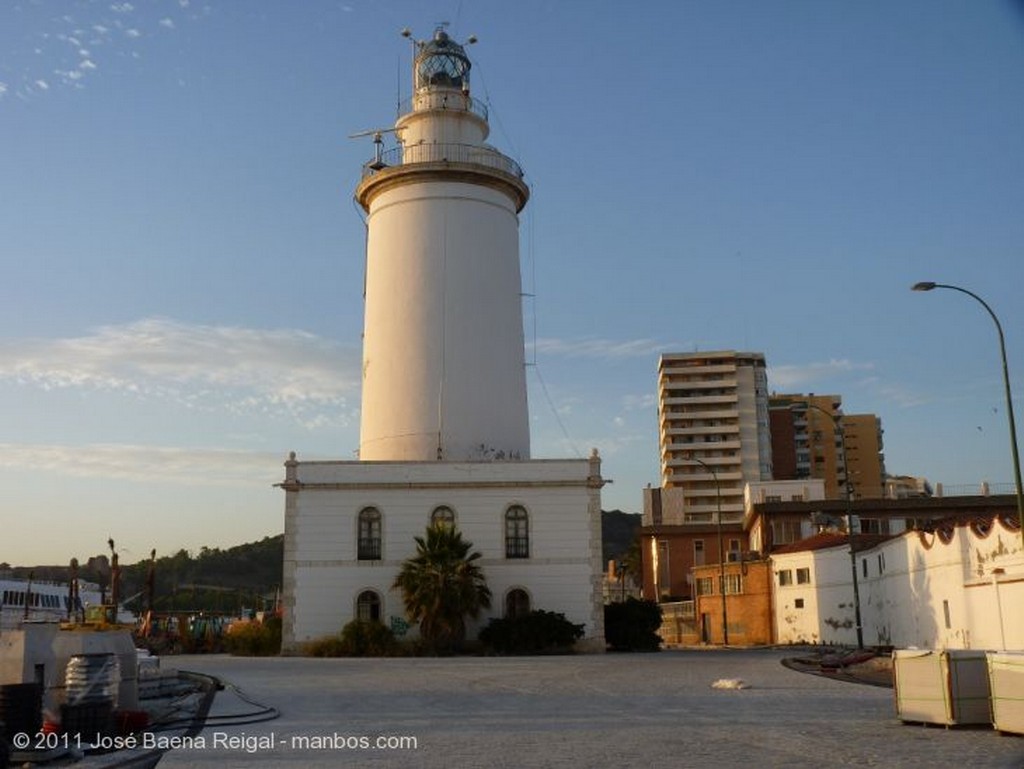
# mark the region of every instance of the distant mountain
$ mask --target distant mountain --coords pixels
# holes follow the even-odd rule
[[[603,566],[606,566],[608,561],[614,559],[621,559],[627,552],[637,536],[641,521],[641,514],[635,513],[627,513],[617,509],[612,511],[602,511]]]

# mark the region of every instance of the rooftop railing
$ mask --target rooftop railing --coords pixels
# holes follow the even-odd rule
[[[523,175],[522,169],[515,161],[493,148],[487,146],[449,143],[425,143],[407,146],[399,145],[382,153],[379,158],[363,165],[363,178],[390,168],[421,163],[447,162],[480,166],[500,171],[522,179]]]

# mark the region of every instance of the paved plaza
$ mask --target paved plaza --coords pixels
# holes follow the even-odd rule
[[[950,729],[901,724],[895,717],[893,691],[794,672],[779,663],[788,653],[781,650],[693,650],[649,654],[508,658],[384,659],[237,658],[224,656],[164,657],[163,666],[212,674],[240,688],[251,701],[241,699],[229,688],[217,694],[213,715],[255,715],[261,703],[281,711],[276,720],[229,726],[215,721],[201,734],[203,744],[181,747],[166,754],[159,768],[188,767],[577,767],[936,767],[1024,767],[1024,738],[982,729]],[[711,684],[721,678],[741,678],[750,688],[739,690],[712,689]]]

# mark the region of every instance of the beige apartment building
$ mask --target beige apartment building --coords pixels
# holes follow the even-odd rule
[[[844,497],[848,472],[854,498],[878,498],[884,495],[884,463],[881,420],[873,414],[843,414],[840,395],[790,394],[773,394],[769,401],[774,478],[778,480],[823,479],[826,499],[840,499]]]

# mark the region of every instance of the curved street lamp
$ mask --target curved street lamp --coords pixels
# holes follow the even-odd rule
[[[720,580],[719,591],[721,595],[722,611],[722,621],[723,645],[728,645],[727,603],[725,589],[725,569],[722,525],[721,492],[717,473],[714,468],[698,458],[691,456],[688,460],[696,463],[712,474],[716,489],[716,503],[717,511],[716,515]]]
[[[927,281],[917,283],[912,287],[912,291],[930,291],[937,288],[953,290],[968,295],[982,305],[992,319],[996,327],[999,342],[1008,419],[1015,484],[1018,519],[1022,541],[1024,547],[1024,492],[1022,492],[1022,484],[1012,396],[1003,329],[998,318],[990,306],[979,296],[971,291],[958,286]]]
[[[823,414],[833,422],[833,429],[840,439],[842,451],[845,497],[845,510],[846,524],[848,533],[855,615],[855,625],[858,650],[863,648],[863,632],[859,593],[859,583],[857,571],[855,544],[853,532],[852,511],[853,484],[849,472],[846,452],[845,437],[841,413],[833,413],[807,400],[806,406]]]

